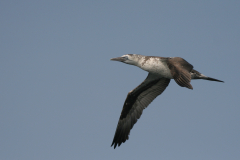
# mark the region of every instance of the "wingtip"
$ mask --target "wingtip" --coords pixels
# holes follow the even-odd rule
[[[114,145],[115,146],[111,145],[111,148],[112,146],[115,150],[116,146]]]
[[[193,88],[191,84],[190,83],[185,87],[192,90],[193,90]]]
[[[115,142],[114,146],[112,145],[114,149],[116,148],[117,144]]]
[[[115,149],[117,145],[117,143],[115,143],[115,145],[113,141],[110,147],[112,147],[113,145],[114,149]]]

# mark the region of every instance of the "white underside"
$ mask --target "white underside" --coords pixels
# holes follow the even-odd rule
[[[151,58],[146,61],[145,60],[144,58],[139,61],[137,66],[142,69],[149,72],[150,73],[157,75],[161,77],[172,79],[173,79],[173,78],[169,69],[166,63],[162,59],[154,57],[155,58]]]

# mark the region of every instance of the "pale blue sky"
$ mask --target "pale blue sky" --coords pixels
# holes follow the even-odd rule
[[[239,94],[240,26],[240,1],[231,0],[227,1],[218,0],[198,1],[161,1],[157,0],[149,1],[60,1],[54,0],[32,1],[28,0],[16,1],[1,0],[0,5],[0,90],[0,160],[50,160],[109,159],[113,160],[132,159],[196,160],[211,159],[224,160],[228,159],[235,160],[240,159],[240,98]],[[125,54],[137,54],[170,57],[182,57],[192,64],[195,69],[208,76],[226,81],[222,83],[200,80],[192,81],[193,90],[180,87],[173,81],[162,95],[156,98],[145,111],[131,132],[129,140],[114,150],[110,145],[112,141],[123,104],[128,92],[141,83],[148,74],[136,67],[116,62],[111,62],[110,58],[117,57]]]

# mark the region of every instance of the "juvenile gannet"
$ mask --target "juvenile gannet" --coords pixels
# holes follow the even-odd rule
[[[220,82],[224,82],[223,81],[209,77],[208,77],[193,69],[192,65],[182,58],[178,57],[166,57],[146,56],[134,54],[127,54],[120,57],[110,59],[113,61],[119,61],[127,64],[134,65],[150,73],[147,77],[141,84],[131,91],[129,92],[125,101],[123,107],[118,123],[115,134],[113,140],[111,147],[114,145],[114,150],[118,144],[119,146],[126,141],[129,137],[130,131],[141,115],[143,110],[159,95],[165,90],[169,83],[172,78],[179,86],[188,88],[193,89],[192,85],[190,83],[191,79],[201,79]]]

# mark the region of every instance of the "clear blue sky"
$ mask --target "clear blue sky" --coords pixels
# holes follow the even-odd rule
[[[137,160],[150,159],[179,160],[195,160],[212,159],[223,160],[227,159],[236,160],[240,159],[240,96],[239,92],[240,46],[240,1],[231,0],[177,1],[161,1],[157,0],[149,1],[61,1],[53,0],[33,1],[29,0],[15,1],[1,0],[0,5],[0,132],[0,160],[63,160],[104,159],[119,160],[126,159]],[[208,76],[226,81],[222,83],[200,80],[192,81],[193,90],[180,87],[173,81],[162,95],[156,98],[145,111],[131,132],[129,140],[118,148],[114,149],[110,147],[125,98],[128,92],[134,88],[145,79],[148,73],[136,67],[117,62],[111,62],[110,58],[117,57],[125,54],[137,54],[168,57],[182,57],[192,64],[195,69]]]

